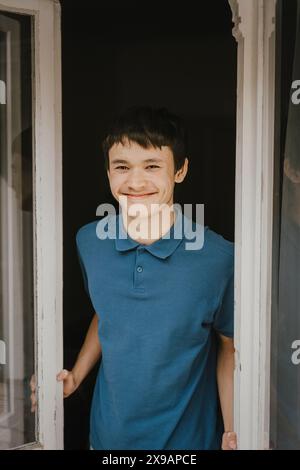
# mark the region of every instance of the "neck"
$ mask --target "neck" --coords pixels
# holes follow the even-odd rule
[[[122,215],[123,224],[126,231],[132,239],[142,244],[148,245],[163,237],[170,229],[175,222],[176,216],[173,209],[172,211],[169,205],[146,217],[131,217],[126,213],[125,217]]]

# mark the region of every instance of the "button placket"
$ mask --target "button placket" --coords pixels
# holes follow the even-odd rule
[[[143,256],[144,248],[140,247],[138,247],[136,251],[136,257],[134,273],[134,288],[137,289],[144,289],[144,277],[143,275],[144,271],[144,267],[143,260],[142,262]]]

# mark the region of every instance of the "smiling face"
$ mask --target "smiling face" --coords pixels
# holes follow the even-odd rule
[[[175,173],[174,159],[172,151],[168,146],[144,148],[134,142],[127,141],[124,144],[120,143],[113,145],[109,151],[109,169],[107,172],[112,194],[123,208],[122,199],[126,201],[128,211],[132,204],[142,204],[148,212],[151,215],[151,204],[166,204],[170,207],[173,203],[174,184],[182,182],[187,172],[188,160],[186,159],[182,168]]]

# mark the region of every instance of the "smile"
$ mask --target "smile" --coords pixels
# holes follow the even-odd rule
[[[155,193],[139,194],[123,194],[129,198],[141,198],[153,195],[153,194],[157,194],[154,192]]]

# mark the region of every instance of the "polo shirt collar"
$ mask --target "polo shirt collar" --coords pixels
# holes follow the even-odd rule
[[[130,237],[126,231],[121,213],[117,214],[117,221],[116,225],[117,231],[115,241],[116,249],[121,252],[129,251],[138,247],[142,247],[150,253],[158,258],[165,259],[173,253],[182,241],[184,236],[183,233],[183,224],[181,224],[182,213],[175,208],[176,216],[175,222],[170,228],[168,232],[162,237],[149,245],[140,243]],[[173,236],[175,232],[176,238]]]

